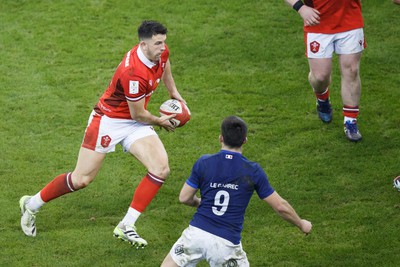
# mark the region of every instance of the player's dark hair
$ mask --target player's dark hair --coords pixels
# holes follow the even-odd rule
[[[230,116],[226,118],[222,121],[221,128],[221,134],[223,138],[224,142],[224,144],[230,147],[234,148],[238,148],[242,146],[246,139],[247,135],[247,126],[245,122],[239,117],[235,116]]]
[[[148,39],[155,35],[160,34],[164,35],[167,34],[167,28],[165,27],[160,23],[156,21],[148,20],[144,20],[138,28],[138,34],[139,40]]]

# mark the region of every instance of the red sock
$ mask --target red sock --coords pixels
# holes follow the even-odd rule
[[[344,105],[343,108],[343,116],[345,117],[354,118],[352,119],[357,119],[359,112],[359,107],[357,106],[350,106]]]
[[[157,193],[160,188],[164,182],[162,179],[150,173],[147,173],[147,174],[142,180],[135,191],[132,202],[131,201],[130,207],[131,207],[139,212],[143,212],[145,209],[150,203]]]
[[[70,193],[77,190],[73,186],[71,178],[72,174],[70,171],[69,173],[67,173],[61,174],[56,177],[49,183],[40,191],[40,195],[42,199],[44,202],[48,202],[51,200],[61,196],[65,194]]]
[[[325,100],[329,99],[329,87],[325,92],[321,93],[314,92],[316,97],[317,97],[318,100],[323,101],[327,101]]]

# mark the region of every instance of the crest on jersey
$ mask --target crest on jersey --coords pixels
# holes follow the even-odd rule
[[[310,43],[310,51],[314,53],[317,53],[319,51],[320,45],[317,41],[314,41]]]
[[[130,80],[129,83],[129,93],[132,94],[137,94],[139,91],[139,81],[134,81]]]
[[[107,135],[103,136],[101,138],[101,146],[104,148],[108,147],[112,139]]]

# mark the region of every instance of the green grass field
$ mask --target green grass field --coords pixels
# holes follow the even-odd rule
[[[339,70],[335,61],[331,98],[334,106],[334,121],[328,125],[322,124],[316,116],[314,97],[307,81],[308,66],[304,53],[301,18],[282,1],[210,1],[177,1],[167,0],[145,1],[1,0],[0,5],[0,114],[0,142],[1,146],[0,171],[0,266],[127,266],[148,267],[159,266],[172,245],[187,225],[195,210],[178,203],[179,190],[190,172],[193,163],[201,154],[218,152],[219,123],[227,115],[238,115],[247,121],[250,131],[243,155],[264,167],[274,188],[291,203],[301,216],[313,222],[313,234],[305,236],[296,228],[282,220],[263,202],[254,195],[246,214],[242,243],[252,266],[398,266],[400,261],[400,195],[391,186],[392,179],[400,173],[400,74],[400,6],[395,6],[388,0],[362,0],[367,44],[361,65],[363,91],[360,108],[359,127],[364,139],[359,143],[350,143],[345,139],[342,128]],[[138,231],[150,244],[145,250],[136,250],[112,237],[114,227],[124,215],[132,198],[133,192],[146,170],[119,147],[116,153],[109,154],[98,176],[92,184],[82,191],[64,196],[44,206],[37,217],[37,238],[26,237],[20,229],[18,200],[22,195],[35,193],[60,173],[73,170],[87,120],[92,108],[109,83],[114,70],[126,51],[137,43],[136,29],[143,19],[155,19],[166,25],[169,31],[167,42],[171,51],[172,69],[177,86],[192,111],[192,119],[189,124],[173,133],[158,131],[170,156],[171,175],[157,196],[137,223]],[[160,85],[149,107],[153,114],[167,97],[166,89]]]

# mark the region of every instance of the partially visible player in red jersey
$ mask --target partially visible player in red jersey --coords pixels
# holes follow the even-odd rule
[[[140,237],[136,231],[135,222],[151,201],[169,174],[168,157],[162,142],[151,125],[158,125],[171,132],[176,128],[169,122],[173,115],[159,117],[151,114],[146,108],[152,94],[162,79],[171,98],[184,101],[177,89],[171,71],[168,48],[165,42],[167,30],[163,25],[155,21],[144,21],[138,28],[139,43],[125,55],[122,61],[117,68],[109,86],[96,105],[90,116],[74,171],[58,175],[48,184],[34,196],[24,196],[20,199],[21,217],[21,226],[24,233],[29,236],[36,236],[35,215],[44,204],[65,194],[73,192],[85,187],[94,180],[107,153],[115,151],[115,146],[120,143],[124,150],[130,153],[144,165],[148,171],[136,189],[131,203],[125,216],[114,229],[114,236],[131,243],[137,247],[143,247],[147,245],[147,241]]]
[[[320,119],[326,123],[330,123],[332,119],[332,109],[329,96],[329,87],[331,82],[332,64],[332,59],[333,53],[338,54],[341,74],[341,94],[343,107],[342,111],[344,118],[344,131],[348,140],[356,142],[362,139],[357,123],[361,92],[360,67],[361,53],[366,48],[363,29],[364,25],[361,10],[361,0],[304,0],[304,4],[301,0],[285,0],[285,2],[298,12],[304,21],[304,28],[306,49],[310,70],[308,78],[311,86],[317,98],[317,111]]]

